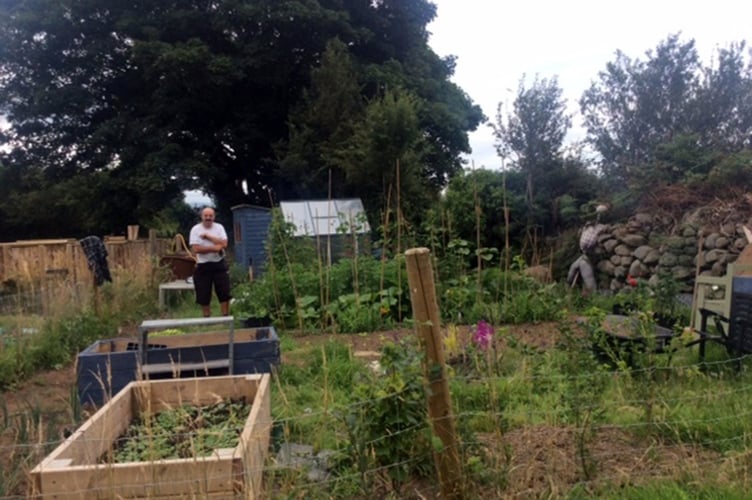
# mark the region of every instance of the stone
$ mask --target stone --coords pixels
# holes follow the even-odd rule
[[[636,259],[640,260],[644,260],[653,248],[651,246],[647,245],[640,245],[633,251],[633,255]]]
[[[610,260],[601,260],[597,265],[597,270],[602,273],[605,274],[609,275],[613,275],[614,265]]]
[[[665,246],[670,249],[675,250],[681,250],[684,246],[684,238],[679,236],[669,236],[665,241]]]
[[[697,232],[695,228],[691,226],[685,225],[682,229],[681,233],[683,237],[687,238],[691,238],[696,241]]]
[[[691,255],[683,254],[678,256],[678,265],[684,266],[691,267],[695,265],[695,256]]]
[[[622,266],[616,266],[614,269],[614,277],[624,279],[622,278],[626,278],[627,273],[628,269],[626,267]]]
[[[637,223],[644,226],[648,226],[652,224],[653,220],[653,216],[652,215],[647,213],[642,212],[640,213],[635,214],[634,219]]]
[[[632,249],[627,246],[623,244],[619,244],[621,245],[617,245],[614,249],[614,253],[619,256],[631,256],[633,251]]]
[[[604,247],[605,252],[609,254],[613,252],[614,248],[619,244],[619,241],[609,235],[609,239],[608,239],[602,243],[603,249]]]
[[[684,239],[684,243],[685,247],[689,247],[693,248],[694,251],[697,251],[698,245],[698,241],[696,237],[685,237]]]
[[[622,266],[629,267],[634,260],[635,259],[631,256],[622,256],[621,258],[620,265]]]
[[[715,242],[720,235],[717,233],[710,233],[704,240],[703,244],[703,248],[707,250],[711,250],[716,248]]]
[[[657,250],[652,248],[648,253],[643,259],[641,259],[644,264],[649,265],[656,264],[660,261],[661,253]]]
[[[314,447],[309,445],[293,443],[283,443],[280,447],[276,457],[278,465],[288,468],[294,468],[303,470],[307,470],[307,476],[310,481],[321,481],[325,480],[329,477],[335,454],[334,450],[322,450],[314,454]]]
[[[705,261],[708,265],[714,263],[718,261],[722,261],[726,253],[724,250],[717,249],[713,249],[705,253]]]
[[[727,236],[733,236],[736,232],[736,223],[732,222],[726,222],[721,226],[721,230],[720,231],[722,235]]]
[[[694,275],[694,270],[683,266],[677,266],[672,269],[672,275],[674,279],[679,280],[684,280],[689,277]]]
[[[628,229],[623,225],[619,225],[614,227],[612,234],[616,239],[621,240],[629,233]]]
[[[729,246],[730,242],[729,238],[725,237],[726,236],[722,236],[717,238],[715,244],[717,249],[725,249]]]
[[[716,261],[712,266],[711,269],[713,276],[724,276],[726,271],[726,267],[725,263],[720,261]]]
[[[646,240],[645,236],[641,234],[632,233],[624,236],[622,240],[625,244],[631,247],[635,248],[645,244]]]
[[[629,267],[629,274],[633,277],[644,277],[648,275],[649,271],[647,267],[638,260],[634,260]]]
[[[665,252],[660,258],[658,262],[659,266],[668,267],[672,267],[676,265],[678,261],[678,257],[674,254],[669,252]]]

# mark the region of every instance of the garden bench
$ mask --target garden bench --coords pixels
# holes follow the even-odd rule
[[[752,272],[752,263],[744,263],[738,262],[729,264],[725,276],[707,276],[699,275],[695,277],[696,297],[693,303],[692,317],[694,326],[701,324],[704,309],[706,314],[713,312],[725,317],[730,317],[731,311],[731,287],[733,279],[737,276],[750,275]]]
[[[716,311],[705,308],[700,308],[701,318],[700,328],[698,332],[699,338],[688,345],[699,344],[700,360],[704,362],[705,354],[705,346],[707,342],[713,342],[724,346],[729,354],[741,357],[752,352],[752,276],[734,276],[730,288],[730,312],[728,316],[722,314]],[[710,332],[708,328],[708,321],[712,318],[716,331]]]

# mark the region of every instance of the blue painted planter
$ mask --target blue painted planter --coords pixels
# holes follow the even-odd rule
[[[117,338],[97,341],[79,353],[77,359],[77,389],[80,403],[100,406],[131,382],[139,378],[139,345],[136,339]],[[173,373],[151,374],[148,379],[181,378],[200,376],[228,375],[228,368],[208,368],[177,371],[180,363],[200,363],[227,358],[229,348],[227,332],[207,332],[201,333],[166,336],[150,335],[148,342],[148,363],[169,363],[177,366]],[[234,331],[233,374],[270,373],[280,362],[279,338],[274,328],[270,326],[265,328],[239,329]]]

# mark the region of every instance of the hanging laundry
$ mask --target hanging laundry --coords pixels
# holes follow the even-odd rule
[[[96,286],[101,286],[105,281],[112,282],[112,278],[109,269],[107,258],[108,254],[105,245],[99,237],[95,236],[87,236],[79,241],[86,256],[89,269],[94,273]]]

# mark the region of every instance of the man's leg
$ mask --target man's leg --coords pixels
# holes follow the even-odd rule
[[[203,316],[208,318],[211,314],[211,298],[212,282],[211,277],[204,265],[199,265],[194,272],[194,286],[196,298],[196,303],[200,305]]]
[[[214,275],[214,288],[219,301],[222,315],[227,316],[230,314],[230,310],[231,286],[229,274],[226,268],[224,270],[218,271]]]

